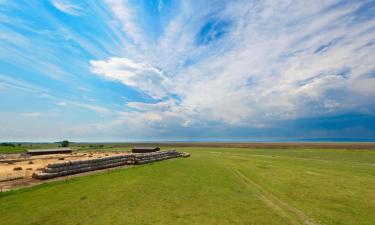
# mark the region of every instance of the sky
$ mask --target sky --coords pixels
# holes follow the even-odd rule
[[[371,0],[318,0],[314,1],[264,0],[218,0],[197,1],[147,0],[74,0],[0,0],[0,141],[55,141],[66,139],[73,141],[146,141],[221,140],[272,140],[315,138],[346,138],[375,139],[375,2]]]

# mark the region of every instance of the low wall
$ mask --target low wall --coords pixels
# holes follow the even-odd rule
[[[175,150],[170,150],[166,151],[162,151],[149,153],[143,153],[133,154],[135,159],[135,164],[142,164],[149,163],[162,160],[179,157],[180,155],[180,153]]]
[[[127,155],[105,157],[97,159],[80,160],[58,163],[48,164],[46,168],[41,171],[36,171],[32,176],[37,179],[41,179],[41,180],[74,174],[96,170],[114,167],[126,165],[141,164],[149,163],[162,160],[179,157],[181,155],[175,150],[170,150],[166,151],[162,151],[150,153],[135,153]]]

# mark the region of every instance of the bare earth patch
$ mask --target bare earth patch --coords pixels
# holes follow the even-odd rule
[[[24,157],[19,154],[15,154],[3,155],[0,161],[0,191],[6,191],[17,188],[31,186],[47,181],[43,181],[32,178],[32,174],[37,170],[44,168],[49,164],[59,162],[65,162],[78,160],[93,159],[107,157],[117,155],[124,155],[129,154],[126,152],[74,152],[70,154],[61,154],[41,155],[28,157]],[[71,177],[80,176],[90,174],[98,171],[89,172],[68,176]],[[63,179],[67,179],[65,176],[60,178],[52,179],[53,180]],[[109,169],[104,169],[105,172]]]

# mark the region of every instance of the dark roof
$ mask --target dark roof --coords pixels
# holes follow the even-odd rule
[[[149,150],[161,149],[158,147],[145,147],[138,146],[131,148],[134,149],[138,149],[136,150],[140,149]]]
[[[27,151],[28,153],[43,152],[55,152],[66,151],[70,151],[73,149],[67,148],[58,148],[54,149],[28,149]]]
[[[27,154],[34,155],[38,155],[55,154],[61,154],[70,153],[73,151],[69,148],[60,148],[58,149],[37,149],[27,150]]]
[[[160,148],[158,147],[133,147],[132,149],[132,153],[143,153],[156,152],[160,150]]]

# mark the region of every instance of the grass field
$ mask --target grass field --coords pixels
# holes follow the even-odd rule
[[[115,143],[106,143],[102,144],[98,143],[94,144],[84,143],[83,144],[79,143],[71,143],[69,147],[74,150],[78,150],[91,151],[89,150],[98,151],[96,150],[103,151],[123,150],[127,149],[127,150],[131,149],[132,144],[124,143],[117,144]],[[0,154],[22,153],[27,151],[27,149],[44,149],[57,148],[61,148],[59,144],[57,143],[30,143],[28,144],[21,144],[21,146],[15,145],[17,146],[0,146]]]
[[[192,152],[191,158],[180,158],[97,174],[44,184],[30,188],[0,194],[0,224],[181,224],[351,224],[375,225],[375,150],[287,149],[248,149],[244,148],[194,147],[195,148],[178,148],[178,150]]]
[[[0,146],[0,154],[7,153],[20,153],[25,152],[27,148],[25,147],[19,146],[21,147],[17,146],[16,147],[6,146]]]

